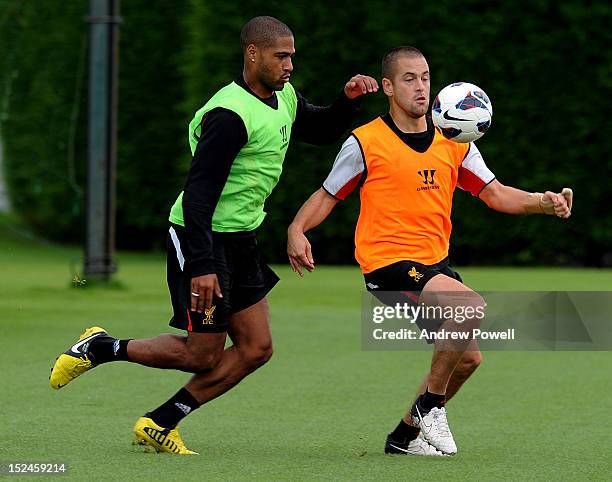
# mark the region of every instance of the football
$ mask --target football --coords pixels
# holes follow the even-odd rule
[[[432,117],[435,125],[445,137],[455,142],[464,143],[472,142],[482,137],[489,128],[492,121],[492,104],[484,90],[473,84],[464,82],[457,82],[443,88],[435,99],[432,106]]]

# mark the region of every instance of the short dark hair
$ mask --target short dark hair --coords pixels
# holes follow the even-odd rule
[[[270,16],[259,16],[253,18],[246,23],[241,30],[240,37],[241,48],[244,53],[248,45],[253,44],[261,48],[265,48],[275,44],[277,39],[283,37],[293,37],[292,31],[286,24],[275,18]]]
[[[382,77],[385,78],[391,79],[394,73],[394,69],[397,59],[402,56],[413,57],[424,57],[423,53],[415,47],[409,46],[402,46],[391,49],[384,56],[382,62]]]

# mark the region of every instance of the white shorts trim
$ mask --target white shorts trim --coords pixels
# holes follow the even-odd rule
[[[181,270],[182,271],[184,271],[184,266],[185,260],[181,250],[180,242],[178,238],[177,234],[174,228],[172,226],[169,228],[169,232],[175,248],[177,257]]]

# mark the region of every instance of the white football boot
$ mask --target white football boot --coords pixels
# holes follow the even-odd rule
[[[408,443],[400,443],[392,439],[390,435],[387,438],[385,446],[385,453],[390,454],[417,455],[415,456],[445,456],[447,455],[438,450],[423,438],[423,437],[420,433],[416,438]]]
[[[440,451],[448,455],[453,455],[457,453],[457,448],[451,432],[448,425],[445,407],[440,408],[436,407],[432,408],[429,412],[425,412],[417,401],[413,406],[411,413],[413,422],[418,425],[421,430],[421,434],[426,441]]]

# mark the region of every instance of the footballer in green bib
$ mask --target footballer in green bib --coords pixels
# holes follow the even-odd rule
[[[213,109],[220,107],[233,111],[242,119],[247,131],[248,141],[240,151],[232,165],[231,171],[213,215],[212,226],[214,231],[221,232],[251,231],[257,228],[265,219],[264,202],[278,182],[289,143],[292,126],[296,116],[297,98],[295,91],[291,84],[286,83],[282,91],[277,92],[278,108],[274,109],[257,98],[233,81],[220,90],[200,109],[196,113],[189,125],[189,141],[192,154],[194,154],[200,135],[202,118]],[[173,223],[184,226],[182,203],[183,193],[181,193],[172,208],[169,220]]]

